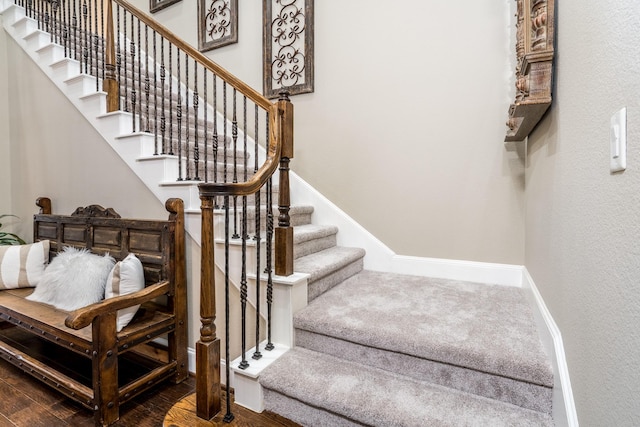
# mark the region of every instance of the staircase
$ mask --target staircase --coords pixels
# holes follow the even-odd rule
[[[265,389],[265,408],[305,425],[357,426],[362,425],[426,426],[444,425],[513,426],[536,426],[551,425],[553,373],[541,344],[522,290],[517,288],[376,272],[364,270],[319,296],[294,316],[296,346],[262,373],[260,381]]]
[[[379,252],[366,254],[364,249],[339,244],[338,227],[314,219],[314,206],[304,204],[291,207],[291,221],[294,228],[295,277],[283,287],[304,286],[302,291],[290,290],[292,302],[275,301],[287,310],[274,320],[278,357],[266,358],[247,372],[238,368],[238,360],[232,363],[237,402],[258,410],[266,408],[306,426],[372,425],[421,426],[433,425],[530,426],[551,425],[553,373],[537,334],[530,309],[521,288],[498,286],[373,271],[387,266],[370,261],[383,258]],[[193,163],[193,150],[187,160],[168,153],[153,135],[138,131],[130,113],[106,113],[104,93],[96,92],[96,79],[82,72],[79,63],[64,58],[60,48],[9,0],[0,0],[3,26],[104,137],[161,201],[173,196],[184,199],[188,214],[186,228],[196,242],[200,242],[199,198],[196,182],[175,180],[186,169],[199,176],[201,163]],[[226,164],[264,156],[235,146],[227,133],[215,153],[220,180],[232,179],[223,173]],[[215,152],[202,145],[201,159],[207,151],[207,162],[213,162]],[[188,111],[185,121],[202,122],[203,118]],[[261,209],[248,206],[249,218],[259,210],[265,216],[264,196]],[[173,130],[166,139],[176,142],[182,137]],[[152,128],[158,123],[142,114]],[[192,140],[198,131],[185,130]],[[295,330],[295,347],[290,333]],[[240,245],[240,239],[235,239],[231,245]],[[141,67],[129,65],[136,73]],[[366,236],[352,241],[368,241]]]

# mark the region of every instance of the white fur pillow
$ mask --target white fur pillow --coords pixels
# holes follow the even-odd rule
[[[145,287],[144,271],[141,261],[133,254],[129,254],[124,260],[117,262],[109,274],[106,282],[105,295],[105,299],[128,294],[141,290]],[[133,318],[140,305],[135,306],[117,311],[117,332],[121,331]]]
[[[23,245],[0,246],[0,289],[7,289],[27,287],[32,287],[37,285],[43,274],[46,266],[49,260],[49,253],[50,243],[47,239],[36,243]]]
[[[104,296],[104,291],[107,277],[114,265],[115,260],[107,254],[103,256],[96,255],[85,249],[78,249],[71,247],[65,247],[48,265],[41,280],[32,294],[27,299],[52,305],[62,310],[71,311],[101,301]]]

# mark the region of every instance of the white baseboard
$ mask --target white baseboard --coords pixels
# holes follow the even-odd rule
[[[522,287],[522,266],[517,265],[490,263],[467,261],[429,258],[394,255],[391,261],[391,272],[438,278],[448,279],[509,286]]]
[[[547,308],[531,276],[525,266],[522,270],[523,289],[527,290],[531,299],[535,317],[544,347],[552,362],[554,371],[553,416],[556,427],[575,427],[579,426],[564,349],[560,331]]]

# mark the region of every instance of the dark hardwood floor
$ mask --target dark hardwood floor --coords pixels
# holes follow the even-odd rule
[[[94,426],[93,413],[19,370],[4,360],[0,360],[0,427],[55,427],[59,426],[90,427]],[[118,427],[155,427],[162,426],[167,412],[176,404],[195,391],[195,378],[192,377],[177,386],[167,382],[139,396],[121,407],[120,420],[112,425]],[[231,405],[235,418],[230,424],[216,421],[210,422],[197,422],[197,426],[237,426],[256,427],[265,426],[294,427],[299,425],[274,414],[269,413],[257,414],[237,405]],[[190,421],[187,425],[196,425]]]

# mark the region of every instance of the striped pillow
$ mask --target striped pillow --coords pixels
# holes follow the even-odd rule
[[[144,271],[142,263],[135,255],[131,253],[124,259],[116,263],[109,274],[105,289],[105,299],[111,298],[132,293],[141,290],[145,287]],[[117,331],[119,332],[132,320],[140,305],[135,306],[122,309],[117,312]]]
[[[0,289],[7,289],[27,287],[33,287],[37,285],[41,278],[49,259],[49,251],[50,243],[47,239],[32,244],[22,245],[0,246]]]

